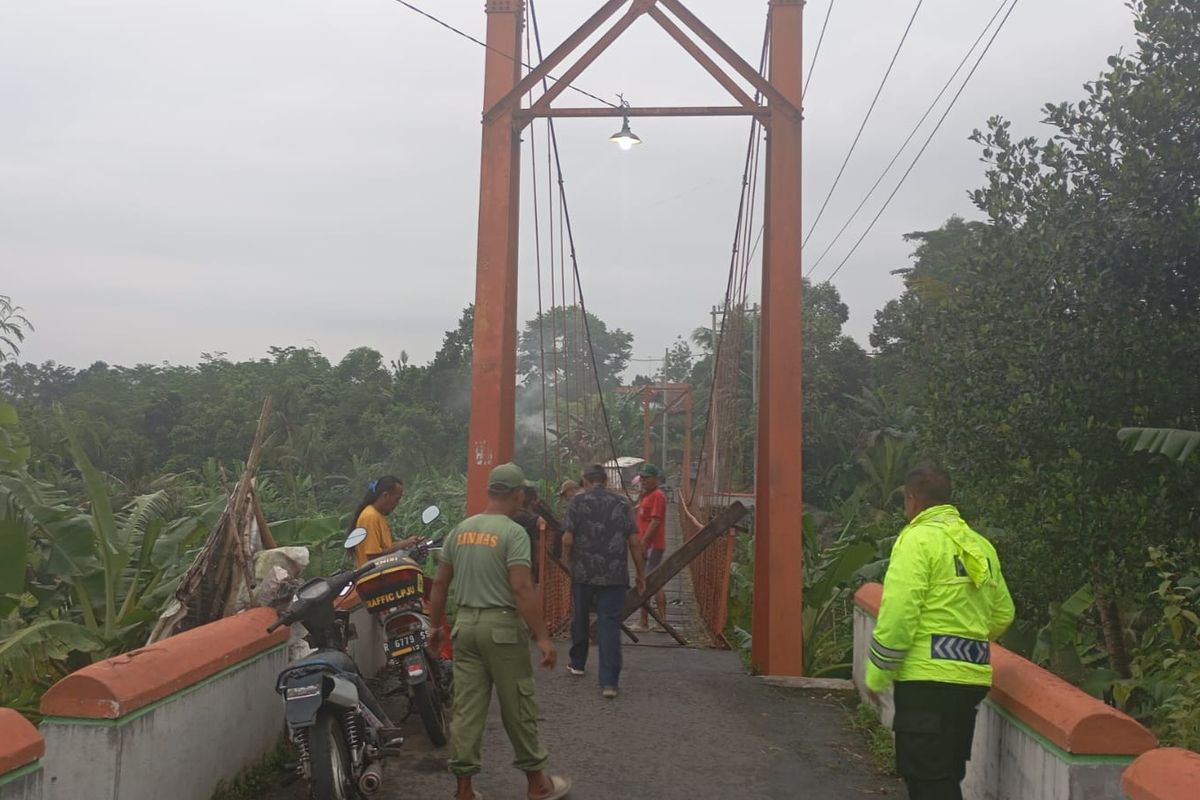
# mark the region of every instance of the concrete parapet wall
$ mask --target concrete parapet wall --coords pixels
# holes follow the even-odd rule
[[[1122,781],[1122,787],[1128,800],[1194,800],[1200,796],[1200,754],[1177,748],[1168,748],[1151,751],[1142,755],[1125,771]]]
[[[41,759],[45,751],[44,740],[35,727],[19,713],[12,709],[0,708],[0,800],[40,800],[43,796],[43,771]]]
[[[972,758],[963,784],[964,796],[970,800],[1122,800],[1121,775],[1134,758],[1157,746],[1155,736],[1133,719],[1090,696],[1047,671],[1001,647],[992,646],[994,684],[990,696],[980,707]],[[856,595],[854,631],[854,679],[865,702],[876,702],[864,688],[867,656],[882,597],[882,585],[868,583]],[[891,692],[876,703],[886,724],[892,723]]]
[[[148,647],[92,665],[63,679],[46,693],[41,704],[46,751],[44,762],[44,800],[209,800],[217,784],[253,765],[276,746],[283,731],[282,704],[273,690],[276,676],[286,664],[287,628],[268,636],[264,631],[277,617],[270,609],[256,609],[181,634]]]

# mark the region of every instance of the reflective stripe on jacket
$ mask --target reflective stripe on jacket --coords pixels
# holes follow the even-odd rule
[[[886,576],[879,615],[868,655],[866,682],[871,691],[883,691],[891,681],[935,681],[958,684],[991,685],[990,642],[1001,635],[1013,621],[1014,609],[993,545],[967,525],[955,507],[942,504],[922,511],[903,529],[894,546]]]

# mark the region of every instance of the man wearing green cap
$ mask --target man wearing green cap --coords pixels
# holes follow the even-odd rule
[[[639,538],[645,553],[646,573],[651,573],[660,565],[666,549],[666,522],[667,502],[665,494],[660,485],[661,471],[655,464],[644,463],[639,470],[641,494],[637,510],[637,522]],[[666,594],[661,589],[654,598],[661,619],[666,619]],[[650,630],[648,609],[644,606],[641,610],[640,626],[634,630],[645,631]]]
[[[545,772],[549,756],[539,741],[533,672],[529,646],[531,631],[541,653],[541,664],[551,670],[557,662],[556,650],[548,634],[532,580],[530,537],[512,518],[522,506],[525,475],[514,463],[497,466],[489,476],[488,505],[484,513],[465,519],[446,539],[431,597],[432,648],[438,649],[449,588],[453,585],[459,607],[453,628],[455,693],[451,731],[450,771],[458,778],[456,800],[478,800],[482,797],[473,787],[473,777],[481,771],[481,744],[494,686],[498,698],[504,726],[514,750],[514,765],[526,774],[529,800],[559,800],[572,788],[568,779]]]

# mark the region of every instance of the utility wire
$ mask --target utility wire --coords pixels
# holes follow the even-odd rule
[[[1009,0],[1001,0],[996,10],[937,95],[930,104],[895,154],[876,180],[863,199],[825,249],[808,270],[810,272],[817,268],[845,233],[890,172],[943,97],[950,88],[1003,11]]]
[[[829,2],[810,66],[803,86],[801,102],[807,93],[812,76],[819,57],[834,5],[837,0],[829,0]]]
[[[829,283],[840,272],[875,226],[912,172],[952,110],[968,84],[1008,21],[1020,0],[1013,0],[1011,5],[950,103],[908,168],[879,211],[848,253],[824,282]]]
[[[512,56],[487,44],[483,41],[469,34],[405,0],[394,0],[399,4],[430,20],[455,34],[489,50],[512,60]],[[613,108],[619,108],[619,105],[578,87],[572,84],[568,84],[569,89]],[[532,71],[534,66],[522,61],[521,65]],[[551,74],[546,77],[557,83],[561,80]],[[539,48],[539,59],[542,57]]]
[[[847,154],[823,202],[819,211],[802,243],[805,246],[819,223],[829,204],[835,192],[868,123],[897,60],[910,33],[924,0],[917,0],[916,5],[899,43]]]

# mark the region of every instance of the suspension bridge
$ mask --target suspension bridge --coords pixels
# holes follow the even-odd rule
[[[483,508],[488,471],[514,456],[518,264],[523,157],[536,167],[533,223],[540,330],[545,460],[551,464],[550,433],[568,438],[576,419],[600,417],[606,454],[618,459],[593,342],[555,126],[558,121],[600,117],[623,121],[618,143],[636,145],[629,120],[645,117],[745,117],[748,121],[745,167],[722,308],[713,326],[714,380],[702,407],[704,437],[692,451],[693,403],[689,386],[643,388],[647,458],[651,426],[684,417],[683,447],[664,464],[676,477],[668,530],[671,552],[656,576],[671,601],[663,629],[627,641],[624,692],[619,702],[604,704],[591,684],[558,671],[538,674],[541,725],[555,767],[575,777],[575,798],[804,798],[836,800],[901,795],[899,783],[877,772],[848,723],[848,707],[862,698],[889,717],[890,702],[844,686],[806,682],[803,676],[804,576],[802,530],[801,303],[801,150],[806,67],[802,51],[804,0],[770,0],[758,64],[745,60],[681,0],[606,0],[555,48],[544,52],[534,0],[487,0],[484,86],[468,510]],[[139,800],[166,796],[207,800],[218,783],[251,767],[279,742],[281,715],[272,679],[287,661],[286,636],[263,633],[275,612],[258,609],[202,626],[69,675],[47,692],[40,707],[45,720],[37,730],[14,712],[0,712],[0,800]],[[997,646],[995,691],[985,703],[966,789],[971,798],[1180,800],[1193,797],[1200,773],[1188,756],[1161,749],[1141,725]],[[729,105],[644,107],[609,101],[579,89],[574,81],[634,24],[648,18],[728,92]],[[751,676],[726,641],[731,560],[752,508],[755,555]],[[388,767],[382,798],[443,797],[451,793],[444,753],[428,748],[414,725],[403,753]],[[485,742],[484,793],[489,797],[522,796],[496,713]],[[748,407],[739,388],[746,336],[755,343],[752,412],[758,417],[756,452],[740,453],[729,424]],[[547,548],[541,553],[543,610],[552,628],[561,630],[570,614],[568,584]],[[855,675],[860,678],[881,588],[868,584],[855,597]],[[993,41],[1019,0],[1005,0],[937,99],[941,100],[984,41]],[[380,645],[368,635],[355,644],[361,664],[378,661]],[[761,311],[750,312],[750,268],[761,268]],[[268,790],[269,800],[306,797],[303,786]],[[557,103],[569,90],[592,101],[580,107]],[[651,598],[654,587],[627,606],[631,612]],[[439,23],[436,15],[397,0]]]

